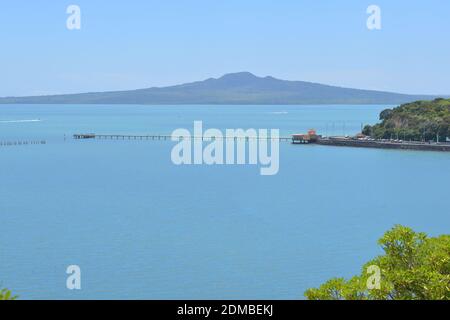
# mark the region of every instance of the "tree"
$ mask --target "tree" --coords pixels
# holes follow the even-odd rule
[[[401,226],[395,226],[392,230],[388,231],[378,242],[385,254],[377,257],[364,266],[361,274],[352,278],[348,281],[342,278],[331,279],[320,287],[307,290],[304,295],[311,300],[450,300],[450,234],[430,239],[425,233],[416,233],[412,229]],[[380,269],[379,288],[369,289],[368,283],[373,275],[369,270],[374,267]]]
[[[17,296],[12,296],[12,292],[6,289],[0,289],[0,301],[3,300],[16,300],[17,298]]]
[[[387,109],[383,110],[380,114],[379,120],[383,120],[387,119],[392,115],[393,111],[392,109]]]
[[[370,125],[366,125],[363,129],[362,133],[367,136],[372,136],[372,131],[373,131],[371,126]]]

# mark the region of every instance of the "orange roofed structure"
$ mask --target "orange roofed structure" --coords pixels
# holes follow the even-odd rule
[[[312,129],[311,129],[305,134],[294,134],[292,135],[292,139],[294,143],[307,143],[316,142],[320,137],[321,136],[317,135],[316,130]]]

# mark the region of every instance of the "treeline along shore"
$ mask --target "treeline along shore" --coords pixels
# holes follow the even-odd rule
[[[324,137],[318,136],[313,138],[310,142],[321,145],[374,148],[416,150],[431,151],[450,151],[450,99],[439,98],[432,101],[418,101],[401,105],[393,109],[387,109],[381,112],[380,117],[381,122],[372,126],[367,125],[361,133],[353,137]]]
[[[367,125],[362,132],[365,135],[375,139],[384,139],[409,141],[434,142],[448,142],[450,135],[450,99],[439,98],[432,101],[418,101],[405,104],[393,109],[387,109],[381,112],[380,117],[381,122],[373,126]]]

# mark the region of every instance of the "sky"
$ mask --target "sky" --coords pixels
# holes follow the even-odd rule
[[[416,94],[450,94],[450,0],[411,1],[399,0],[348,0],[344,1],[328,0],[132,0],[125,1],[97,0],[0,0],[0,96],[16,96],[120,90],[172,85],[216,77],[233,72],[248,71],[260,76],[273,76],[280,79],[309,81],[341,86]],[[81,30],[69,30],[66,26],[67,15],[66,10],[69,5],[78,5],[81,10]],[[366,11],[369,5],[378,5],[381,10],[381,30],[368,30],[366,23],[369,16]]]

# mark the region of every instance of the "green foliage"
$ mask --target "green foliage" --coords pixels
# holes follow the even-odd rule
[[[5,300],[16,300],[17,298],[17,296],[12,296],[12,292],[6,289],[0,289],[0,301]]]
[[[450,300],[450,234],[430,239],[425,233],[416,233],[412,229],[401,226],[396,226],[382,237],[378,242],[386,254],[377,257],[364,266],[361,275],[354,277],[347,281],[341,278],[331,279],[320,287],[307,290],[304,295],[311,300]],[[376,266],[380,268],[380,289],[368,289],[368,281],[372,274],[367,272],[370,266]]]
[[[439,134],[440,141],[444,141],[446,137],[450,137],[450,99],[444,99],[440,98],[432,101],[418,101],[402,105],[397,108],[384,110],[380,115],[380,119],[382,122],[373,126],[365,126],[363,133],[378,139],[388,139],[393,138],[398,139],[418,141],[436,141]]]

